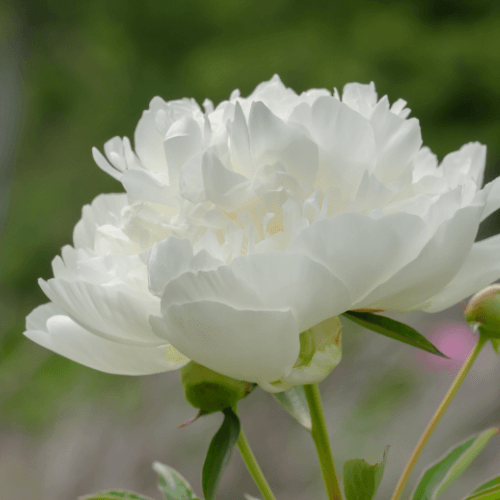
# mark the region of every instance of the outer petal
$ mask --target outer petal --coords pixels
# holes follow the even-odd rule
[[[478,194],[484,194],[485,198],[485,203],[482,215],[481,217],[481,221],[485,220],[487,217],[500,208],[500,176],[487,184]]]
[[[424,310],[431,313],[441,311],[472,295],[493,282],[500,279],[500,234],[473,244],[470,252],[460,270],[444,289],[432,298],[429,305]]]
[[[155,314],[159,309],[159,300],[153,296],[149,297],[144,294],[134,293],[131,288],[129,293],[121,290],[119,286],[102,286],[80,281],[69,282],[63,279],[51,279],[46,282],[40,279],[39,283],[42,289],[49,299],[61,308],[79,324],[96,335],[111,341],[120,342],[131,345],[150,346],[163,344],[162,340],[155,336],[150,327],[148,319],[150,314]]]
[[[151,322],[157,333],[168,332],[169,342],[177,349],[191,359],[213,370],[236,379],[254,382],[277,380],[289,372],[297,359],[300,350],[298,325],[291,310],[271,311],[237,310],[225,304],[209,301],[201,301],[177,305],[173,305],[167,310],[162,310],[163,318],[151,318]]]
[[[472,246],[476,235],[482,206],[470,206],[461,209],[449,220],[442,223],[417,257],[386,282],[373,291],[370,295],[357,304],[357,308],[368,307],[393,311],[406,311],[422,309],[422,304],[444,287],[457,273],[463,264]]]
[[[416,257],[427,240],[427,227],[420,217],[404,213],[393,214],[376,219],[354,212],[345,212],[336,215],[330,219],[321,220],[302,230],[288,246],[288,251],[302,253],[324,265],[347,286],[353,303],[359,301],[377,286],[385,281],[405,265]]]
[[[27,317],[25,335],[35,342],[59,354],[79,363],[94,369],[108,373],[124,375],[145,375],[178,369],[190,361],[167,344],[154,347],[141,347],[127,345],[111,341],[98,337],[81,327],[70,318],[56,304],[48,303],[34,309]]]
[[[347,309],[352,303],[348,288],[341,279],[333,274],[323,265],[305,255],[298,253],[272,252],[239,257],[233,260],[229,266],[235,277],[245,283],[262,301],[268,308],[277,309],[292,308],[296,316],[301,332],[331,317],[336,316]]]

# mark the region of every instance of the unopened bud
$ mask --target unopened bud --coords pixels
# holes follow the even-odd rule
[[[473,296],[470,301],[464,312],[466,321],[473,327],[478,327],[481,334],[492,339],[500,339],[500,284],[494,284],[485,288]]]
[[[234,406],[238,401],[246,396],[255,388],[256,384],[244,381],[239,381],[216,372],[191,360],[189,363],[180,369],[181,382],[184,388],[186,400],[193,406],[200,409],[201,413],[205,414],[223,410],[225,408]]]

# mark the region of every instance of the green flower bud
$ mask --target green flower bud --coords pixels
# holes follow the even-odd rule
[[[200,409],[200,414],[205,414],[223,410],[225,408],[235,405],[238,401],[246,396],[255,388],[256,384],[244,381],[239,381],[216,372],[191,360],[189,363],[180,369],[180,376],[187,401],[193,406]]]
[[[466,321],[474,328],[478,328],[481,334],[491,339],[500,339],[500,284],[494,284],[485,288],[473,296],[470,301],[464,312]]]

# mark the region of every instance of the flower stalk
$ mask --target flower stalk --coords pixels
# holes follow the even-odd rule
[[[239,437],[237,443],[238,448],[248,470],[251,476],[258,488],[264,500],[276,500],[276,499],[251,449],[242,427],[240,427]],[[233,408],[233,410],[236,414],[236,404]]]
[[[316,448],[323,478],[329,500],[343,500],[336,472],[325,420],[318,384],[309,384],[303,386],[305,391],[311,416],[312,424],[311,432]]]
[[[478,341],[466,360],[451,386],[420,438],[400,478],[391,500],[399,500],[413,469],[417,462],[420,455],[433,432],[465,379],[478,355],[488,339],[480,333]]]

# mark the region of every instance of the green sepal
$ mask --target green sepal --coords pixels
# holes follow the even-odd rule
[[[193,491],[187,480],[178,472],[172,468],[159,462],[153,462],[153,468],[158,475],[158,487],[165,500],[200,500]]]
[[[180,369],[180,376],[187,401],[193,406],[201,410],[199,416],[223,410],[225,408],[233,406],[241,399],[248,395],[256,386],[257,384],[245,381],[241,381],[225,376],[193,361],[191,361]]]
[[[434,345],[414,329],[407,325],[390,318],[367,312],[347,311],[341,315],[361,326],[398,341],[405,343],[423,350],[430,353],[449,359],[449,357],[440,352]]]
[[[88,496],[79,497],[79,500],[154,500],[149,497],[144,496],[136,493],[119,490],[109,490],[104,492],[92,494]]]
[[[304,427],[310,432],[312,428],[312,421],[307,400],[303,386],[294,386],[284,391],[272,394],[276,401],[294,418]]]
[[[239,419],[231,407],[223,409],[224,417],[223,423],[215,435],[210,444],[205,460],[202,471],[202,486],[205,500],[214,500],[221,477],[224,469],[228,463],[233,449],[237,442],[240,431],[240,424]]]
[[[486,445],[490,439],[498,433],[500,429],[496,428],[490,428],[478,435],[469,439],[465,442],[454,447],[450,450],[437,462],[426,469],[422,475],[413,492],[411,500],[434,500],[455,480],[459,477]]]
[[[373,465],[368,464],[364,459],[354,459],[346,461],[344,468],[344,488],[346,500],[373,500],[376,494],[384,472],[389,446],[384,449],[383,459],[380,463]]]

